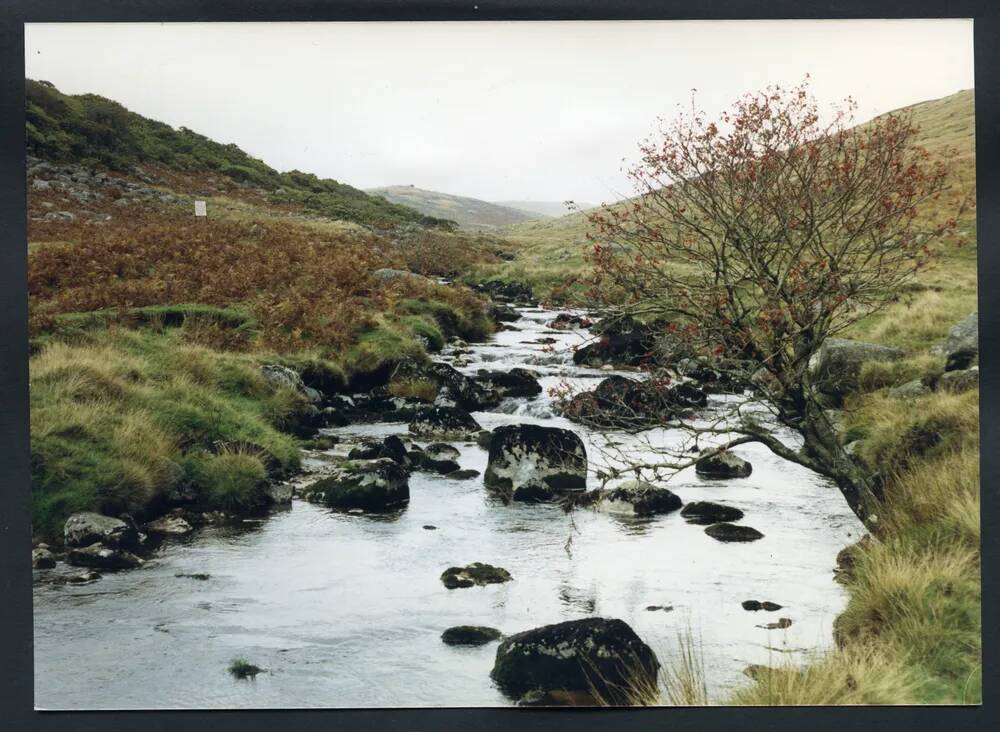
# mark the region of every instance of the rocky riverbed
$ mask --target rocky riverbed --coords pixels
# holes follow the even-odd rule
[[[636,458],[650,445],[675,444],[682,434],[668,424],[641,433],[599,432],[561,415],[550,390],[566,386],[590,392],[610,376],[641,378],[635,371],[602,369],[586,318],[520,307],[504,318],[510,325],[486,344],[452,344],[438,359],[466,376],[479,378],[474,389],[441,366],[440,410],[417,418],[407,406],[394,421],[367,421],[323,430],[329,444],[306,455],[308,474],[294,481],[297,497],[268,515],[236,525],[211,525],[165,540],[138,569],[104,573],[96,582],[53,582],[77,569],[39,569],[35,593],[36,705],[50,709],[182,707],[194,708],[508,705],[524,691],[509,683],[510,666],[496,672],[497,649],[515,635],[549,624],[597,617],[621,619],[665,667],[675,655],[682,635],[690,634],[701,651],[712,697],[721,699],[750,665],[779,663],[831,645],[831,621],[843,609],[845,594],[832,577],[838,552],[863,532],[837,490],[817,476],[752,444],[737,448],[727,466],[685,471],[654,491],[622,481],[616,490],[569,513],[546,499],[568,490],[600,488],[595,472],[616,460],[607,447]],[[544,460],[546,440],[536,427],[570,431],[556,442],[570,468]],[[264,669],[250,681],[232,679],[225,668],[238,656]],[[372,475],[392,483],[384,508],[372,503]],[[709,409],[733,395],[711,395],[705,407],[680,392],[685,408]],[[405,492],[395,466],[409,462]],[[367,402],[361,398],[340,404],[347,411]],[[590,473],[578,471],[582,450]],[[627,354],[636,341],[619,337]]]

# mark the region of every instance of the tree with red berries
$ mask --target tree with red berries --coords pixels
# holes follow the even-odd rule
[[[762,421],[759,412],[736,406],[726,419],[691,430],[719,435],[716,451],[750,441],[763,443],[783,457],[832,478],[861,520],[871,521],[878,501],[878,486],[844,450],[823,408],[827,405],[809,363],[828,339],[888,303],[931,258],[934,243],[954,230],[957,214],[936,217],[930,204],[948,188],[949,167],[914,143],[918,130],[905,114],[890,114],[851,128],[852,100],[822,116],[806,82],[787,90],[777,86],[745,96],[714,120],[693,104],[640,146],[641,160],[629,173],[638,194],[624,204],[605,206],[592,216],[592,295],[605,310],[670,322],[664,340],[680,352],[725,368],[726,375],[754,389],[775,419]],[[794,428],[802,437],[802,449],[789,447],[767,423]],[[642,467],[685,468],[691,456]]]

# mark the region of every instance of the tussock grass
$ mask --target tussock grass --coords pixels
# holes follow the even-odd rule
[[[934,378],[944,372],[945,358],[927,353],[919,353],[910,357],[894,361],[871,361],[863,364],[859,376],[859,389],[863,392],[875,391],[883,388],[898,386],[913,380]]]
[[[216,441],[257,444],[287,470],[298,465],[298,449],[293,438],[278,431],[273,414],[290,395],[270,388],[259,375],[259,361],[250,355],[221,353],[185,342],[180,332],[162,333],[111,328],[84,344],[50,343],[31,359],[30,373],[33,521],[35,532],[58,540],[65,518],[74,511],[95,510],[111,514],[128,512],[140,515],[171,489],[186,481],[208,506],[239,505],[237,484],[252,496],[251,478],[260,479],[261,463],[258,458],[223,456],[209,455]],[[236,477],[227,485],[221,476],[230,467]]]
[[[920,698],[920,682],[905,662],[879,651],[875,645],[859,645],[845,651],[840,651],[820,656],[803,666],[796,666],[786,663],[777,667],[758,669],[754,683],[736,691],[729,701],[738,705],[779,705],[800,706],[898,704],[917,703]]]
[[[411,398],[418,399],[425,402],[432,403],[437,396],[439,387],[437,383],[429,379],[416,378],[418,379],[404,379],[391,382],[388,386],[389,393],[397,397]]]

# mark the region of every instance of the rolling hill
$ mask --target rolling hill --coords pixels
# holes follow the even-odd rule
[[[212,179],[256,192],[276,204],[289,204],[328,218],[352,222],[375,228],[388,228],[405,224],[441,228],[454,228],[454,224],[387,201],[340,182],[297,171],[279,172],[232,144],[219,143],[184,127],[178,129],[132,112],[117,102],[94,94],[64,95],[50,83],[27,79],[26,84],[26,146],[29,155],[51,163],[68,163],[132,174],[138,169],[152,171],[159,177],[174,175]]]
[[[581,210],[561,217],[521,222],[505,227],[500,234],[519,247],[515,261],[489,268],[488,275],[529,281],[543,292],[562,284],[571,276],[585,270],[584,257],[590,246],[585,238],[589,228],[588,211],[581,206]],[[964,90],[942,98],[920,102],[894,112],[911,112],[913,121],[920,129],[916,141],[936,157],[951,151],[955,168],[952,188],[942,197],[939,206],[954,206],[975,187],[975,133],[974,90]],[[975,223],[974,210],[963,216],[963,229],[974,231]]]
[[[455,221],[461,228],[473,230],[490,230],[538,218],[539,214],[477,199],[423,189],[406,185],[398,185],[372,189],[368,189],[367,193],[382,197],[391,203],[412,208],[430,217]]]
[[[573,209],[570,208],[565,201],[544,201],[522,200],[520,201],[499,201],[493,202],[498,205],[517,209],[529,212],[544,217],[560,217],[571,213]],[[593,208],[595,204],[583,202],[574,202],[576,209],[584,209]]]

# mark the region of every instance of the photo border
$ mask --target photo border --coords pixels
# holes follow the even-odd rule
[[[34,712],[29,476],[26,203],[24,128],[24,22],[120,22],[410,20],[531,20],[975,18],[977,229],[980,327],[981,483],[991,488],[982,492],[983,618],[983,657],[996,660],[997,583],[994,563],[1000,541],[996,487],[1000,482],[1000,454],[996,437],[1000,432],[1000,357],[1000,245],[983,234],[999,231],[998,178],[1000,159],[997,76],[1000,65],[1000,24],[995,1],[839,2],[724,0],[625,1],[511,0],[507,2],[440,0],[434,2],[314,0],[139,0],[125,1],[103,0],[0,0],[0,223],[0,395],[0,462],[4,492],[0,508],[0,649],[0,726],[13,730],[177,730],[213,728],[213,732],[281,729],[290,730],[402,730],[416,732],[446,728],[530,732],[565,728],[580,732],[605,729],[654,730],[758,729],[820,732],[869,729],[987,730],[996,705],[996,663],[983,665],[983,705],[976,707],[724,707],[586,710],[578,709],[473,708],[202,711],[162,710],[113,712]]]

